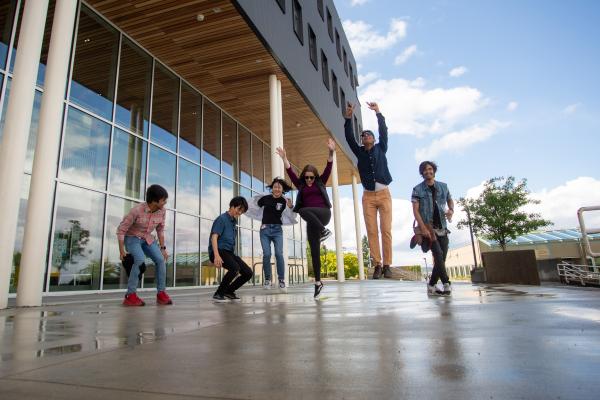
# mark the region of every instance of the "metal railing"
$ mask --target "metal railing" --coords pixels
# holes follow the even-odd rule
[[[583,213],[593,211],[600,211],[600,206],[594,206],[590,207],[580,207],[577,213],[578,217],[584,246],[584,250],[587,256],[592,258],[592,260],[597,257],[600,257],[600,252],[593,252],[589,241],[588,234],[600,233],[600,228],[590,229],[586,229]]]
[[[288,272],[289,284],[290,286],[294,284],[300,284],[300,278],[302,281],[304,284],[306,281],[304,266],[303,264],[292,263],[288,263]],[[252,278],[252,283],[255,287],[256,283],[256,266],[264,263],[260,261],[253,263],[252,268],[253,275]],[[264,269],[262,269],[261,272],[262,281],[264,282]]]

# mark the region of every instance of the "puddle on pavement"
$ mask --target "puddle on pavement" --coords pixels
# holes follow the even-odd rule
[[[554,298],[557,296],[553,294],[541,293],[530,293],[513,289],[508,288],[487,286],[488,287],[477,289],[479,296],[484,296],[488,297],[497,296],[506,296],[527,297],[550,298]]]

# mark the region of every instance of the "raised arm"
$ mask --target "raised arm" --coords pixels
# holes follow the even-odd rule
[[[383,151],[387,153],[388,145],[388,131],[387,126],[385,122],[385,117],[381,113],[378,104],[375,102],[367,102],[368,109],[375,111],[378,122],[379,138],[379,144]]]
[[[344,127],[345,133],[345,138],[353,153],[358,156],[360,148],[353,134],[352,123],[352,116],[354,111],[355,105],[348,102],[346,106],[345,119]]]
[[[301,184],[300,180],[294,171],[287,157],[285,149],[279,146],[276,150],[277,154],[282,158],[286,171],[292,182],[297,188],[300,188]]]
[[[329,152],[327,163],[326,167],[324,168],[323,172],[320,176],[323,183],[324,184],[326,184],[330,176],[332,170],[333,160],[333,155],[335,150],[335,146],[336,146],[335,142],[333,139],[329,138],[327,144],[327,145]]]

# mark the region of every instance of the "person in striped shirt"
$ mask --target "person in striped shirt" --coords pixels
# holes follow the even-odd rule
[[[152,259],[156,267],[157,305],[169,305],[173,303],[165,290],[166,282],[166,261],[169,257],[165,243],[164,232],[166,211],[164,207],[168,199],[168,193],[162,186],[154,184],[147,189],[145,202],[133,207],[123,219],[117,229],[120,257],[122,262],[129,253],[133,258],[133,263],[128,281],[126,294],[122,305],[129,306],[144,306],[145,302],[137,296],[136,290],[139,283],[139,267],[145,260],[146,256]],[[152,235],[155,230],[158,240]]]

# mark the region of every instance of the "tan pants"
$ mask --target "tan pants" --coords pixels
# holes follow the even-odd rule
[[[389,189],[385,189],[377,192],[364,191],[362,199],[363,212],[369,244],[371,257],[373,258],[375,264],[392,265],[392,236],[391,232],[392,226],[392,199]],[[382,261],[379,240],[379,233],[377,217],[379,211],[379,222],[383,246],[383,264]]]

